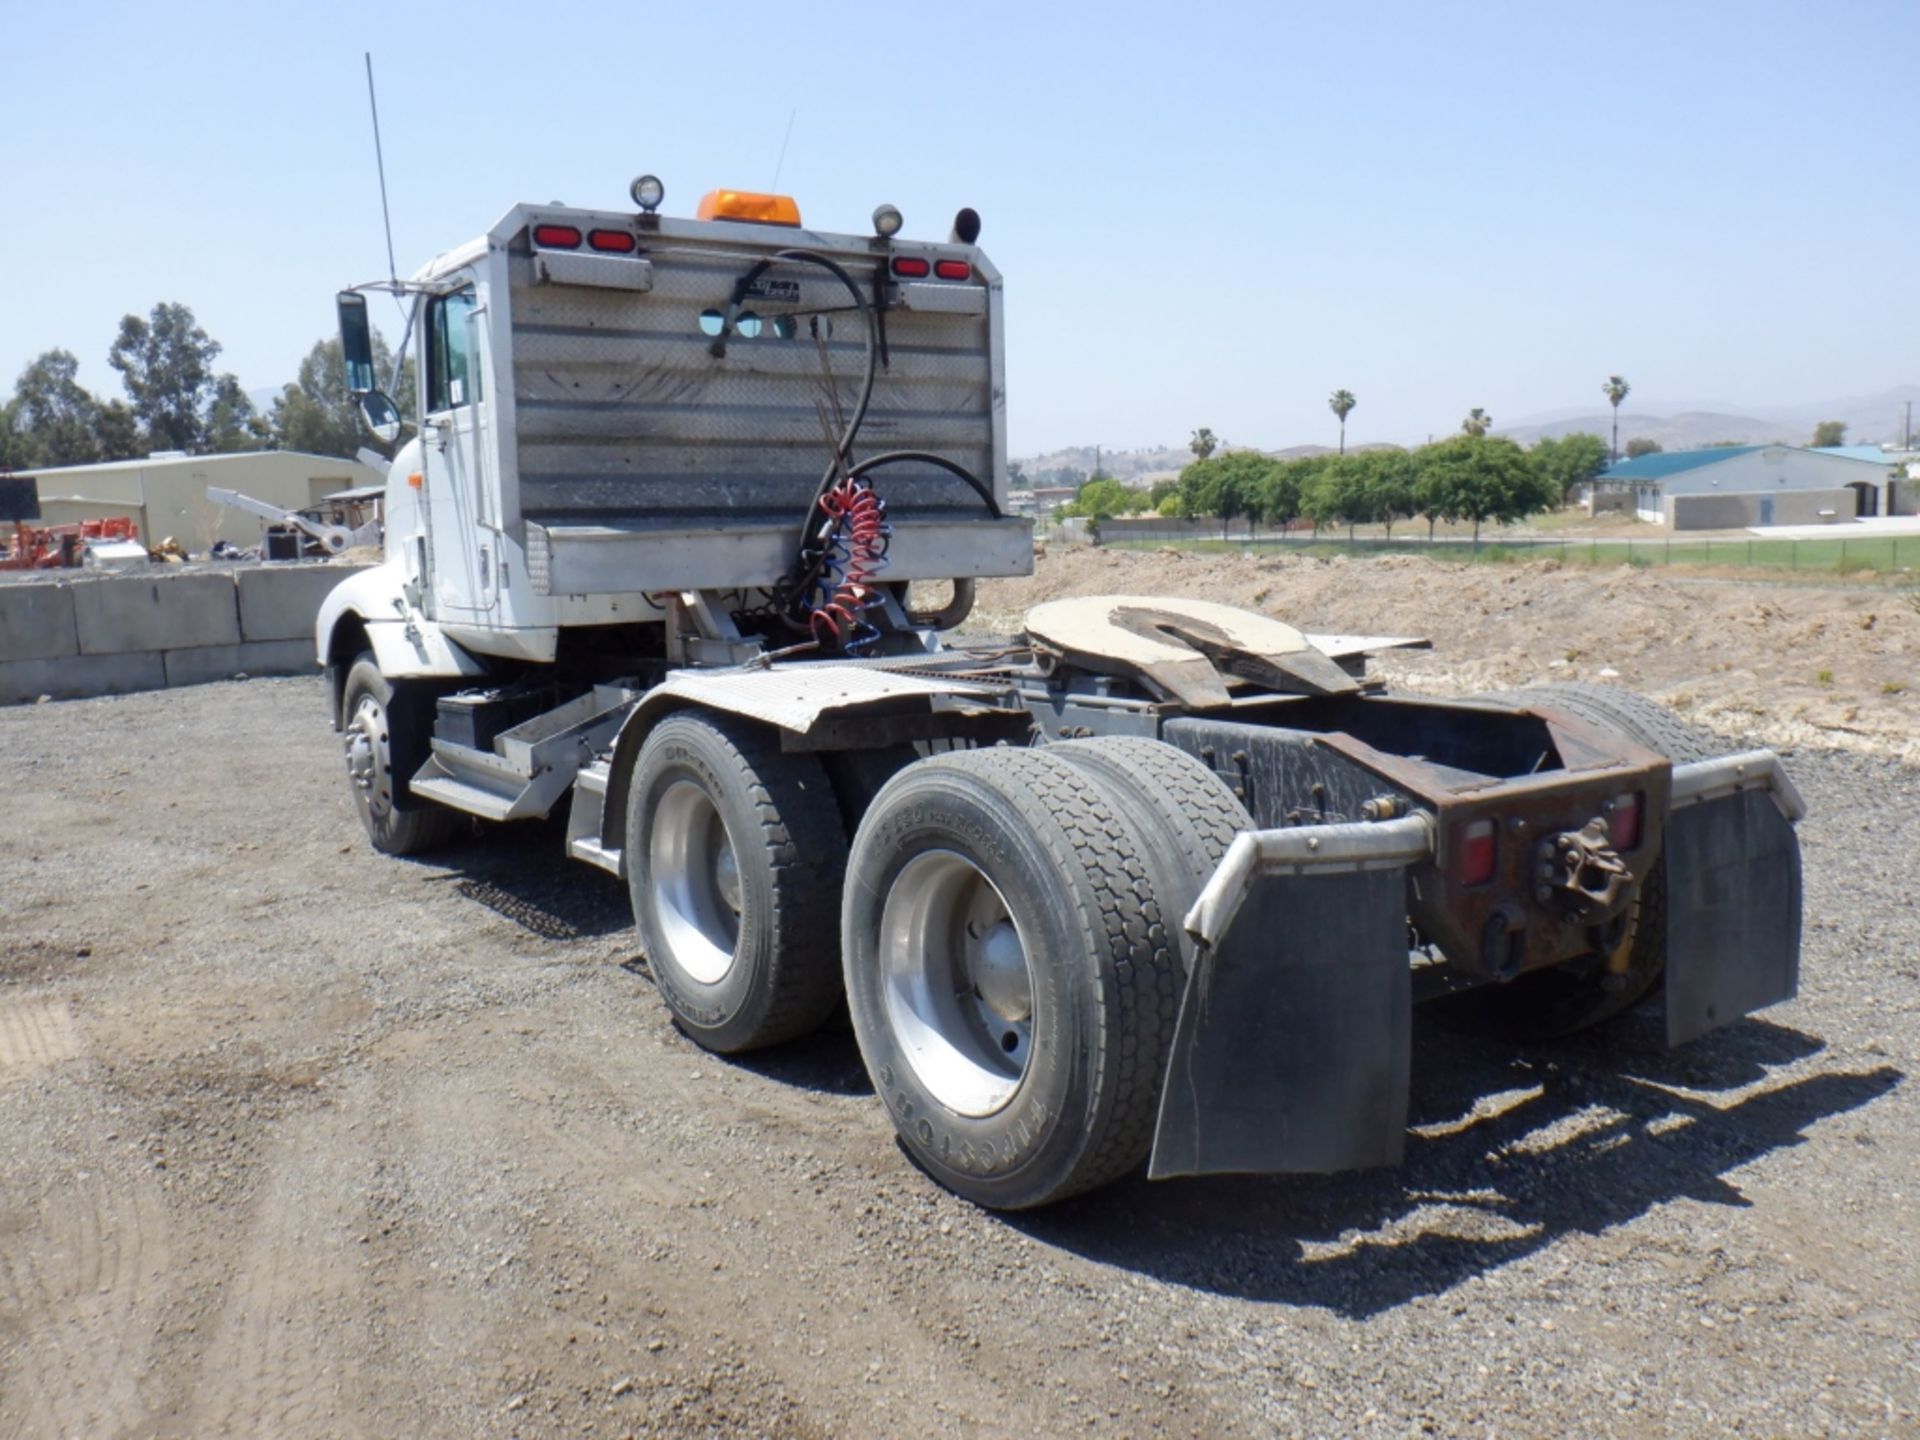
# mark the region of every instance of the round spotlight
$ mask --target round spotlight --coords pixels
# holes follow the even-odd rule
[[[903,224],[903,218],[900,211],[891,204],[882,204],[873,211],[872,221],[875,233],[883,238],[890,238],[899,232]]]
[[[664,200],[664,186],[659,178],[650,174],[646,174],[635,178],[630,187],[630,195],[639,208],[649,213],[655,212]]]

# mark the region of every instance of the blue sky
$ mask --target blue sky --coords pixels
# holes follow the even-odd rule
[[[520,4],[0,6],[0,53],[9,57],[0,159],[0,384],[49,346],[76,351],[88,384],[118,394],[104,355],[120,316],[168,299],[191,305],[248,389],[279,385],[331,324],[334,289],[386,271],[360,52],[374,51],[401,270],[483,229],[519,199],[622,206],[633,173],[659,173],[679,214],[710,186],[765,187],[796,109],[782,180],[811,225],[862,231],[876,202],[898,204],[911,234],[941,236],[962,203],[982,212],[982,244],[1008,278],[1011,444],[1021,454],[1069,443],[1178,444],[1201,423],[1239,444],[1332,442],[1329,390],[1356,391],[1349,441],[1419,439],[1481,405],[1499,420],[1594,403],[1608,371],[1627,373],[1639,397],[1706,396],[1754,406],[1868,392],[1920,378],[1920,198],[1910,64],[1920,52],[1920,4],[1892,3],[997,5]]]

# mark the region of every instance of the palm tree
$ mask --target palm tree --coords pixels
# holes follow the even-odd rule
[[[1200,427],[1192,432],[1190,448],[1197,458],[1203,460],[1208,459],[1217,447],[1218,442],[1213,432],[1208,427]]]
[[[1474,407],[1463,422],[1462,429],[1465,434],[1476,438],[1486,436],[1493,418],[1480,407]]]
[[[1340,422],[1340,438],[1339,453],[1344,456],[1344,433],[1347,417],[1358,403],[1351,391],[1343,388],[1335,391],[1330,398],[1329,406]]]
[[[1617,464],[1619,460],[1618,427],[1618,409],[1630,392],[1630,384],[1621,376],[1616,374],[1608,377],[1603,386],[1603,391],[1613,408],[1611,463]]]

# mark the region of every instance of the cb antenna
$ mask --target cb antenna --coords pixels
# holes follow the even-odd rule
[[[397,266],[395,262],[382,147],[370,50],[364,53],[382,207],[386,246],[389,259],[390,280],[397,284]]]
[[[778,192],[779,178],[784,166],[784,162],[797,112],[797,105],[790,111],[774,173],[769,189]]]

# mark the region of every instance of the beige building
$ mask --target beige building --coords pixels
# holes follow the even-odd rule
[[[207,550],[219,539],[244,549],[261,544],[263,520],[207,498],[208,486],[234,490],[285,509],[304,509],[339,491],[384,484],[386,474],[358,461],[290,451],[263,451],[195,456],[168,454],[95,464],[17,472],[36,481],[42,526],[125,515],[137,523],[142,541],[152,545],[170,536],[195,555]]]

